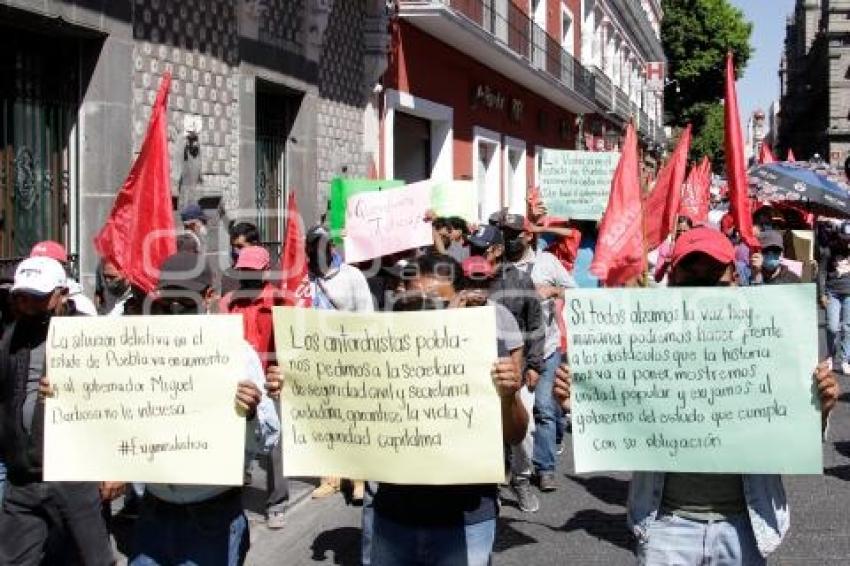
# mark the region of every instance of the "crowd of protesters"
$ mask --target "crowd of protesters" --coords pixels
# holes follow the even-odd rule
[[[113,564],[109,502],[124,495],[124,513],[134,520],[129,564],[242,564],[248,551],[249,535],[240,488],[186,485],[46,482],[42,481],[43,403],[53,393],[45,372],[45,344],[50,317],[230,313],[242,316],[243,322],[245,371],[234,391],[234,403],[245,419],[247,484],[253,458],[263,458],[267,472],[267,527],[284,529],[289,490],[279,468],[287,456],[281,449],[276,402],[286,378],[275,362],[272,307],[283,304],[269,252],[261,245],[257,226],[243,220],[230,226],[231,268],[217,274],[206,265],[207,217],[196,203],[181,210],[184,231],[178,236],[178,251],[163,263],[155,293],[145,294],[109,260],[99,264],[92,302],[69,274],[67,252],[57,242],[40,242],[3,282],[0,352],[0,564]],[[498,355],[490,372],[502,406],[506,485],[419,486],[366,482],[361,478],[319,478],[313,497],[328,497],[350,487],[350,500],[363,506],[362,563],[378,566],[432,564],[488,565],[493,550],[501,498],[513,498],[522,512],[535,513],[542,497],[557,489],[556,467],[569,431],[571,369],[566,362],[567,328],[561,313],[572,288],[600,285],[589,271],[596,235],[596,224],[550,217],[535,190],[524,215],[501,210],[475,226],[460,218],[431,218],[434,246],[386,256],[360,265],[347,264],[336,234],[319,224],[306,230],[305,249],[313,308],[354,312],[428,310],[495,306]],[[807,273],[816,273],[820,301],[827,312],[830,359],[812,370],[822,400],[824,423],[839,394],[832,368],[850,370],[850,223],[822,223],[815,227],[818,265],[791,259],[790,228],[799,227],[779,210],[760,210],[755,219],[761,250],[747,249],[724,214],[724,200],[716,194],[710,223],[696,224],[687,217],[678,217],[675,232],[653,255],[654,267],[633,285],[706,286],[795,284]],[[628,519],[636,540],[639,564],[764,564],[789,529],[789,513],[780,476],[635,472],[631,479]]]

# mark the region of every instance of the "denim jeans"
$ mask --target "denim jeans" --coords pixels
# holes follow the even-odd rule
[[[0,508],[2,505],[5,485],[6,479],[6,468],[4,462],[0,461]]]
[[[545,360],[544,370],[540,377],[534,393],[534,415],[535,425],[533,455],[534,468],[537,473],[555,471],[556,457],[556,447],[558,420],[560,415],[559,408],[553,395],[555,372],[562,359],[562,354],[557,351]]]
[[[403,525],[383,517],[375,512],[371,562],[371,566],[487,566],[490,562],[490,557],[495,540],[496,518],[471,525],[462,525],[443,527],[432,527]]]
[[[637,562],[639,566],[700,566],[704,564],[715,566],[763,566],[767,563],[758,550],[748,516],[744,515],[721,521],[704,522],[689,520],[670,514],[665,514],[650,523],[647,533],[647,540],[638,544],[637,551]]]
[[[850,295],[840,295],[827,292],[828,302],[826,310],[827,334],[827,345],[830,355],[833,359],[833,367],[840,371],[841,363],[847,361],[850,356]]]
[[[534,435],[535,424],[531,419],[524,439],[517,445],[509,446],[506,455],[509,453],[511,475],[513,478],[522,477],[530,478],[533,473]],[[529,415],[533,415],[534,395],[525,384],[520,390],[520,398]]]
[[[238,566],[243,564],[249,547],[249,534],[248,523],[242,508],[240,491],[235,490],[235,496],[219,498],[214,502],[185,505],[164,504],[150,495],[146,495],[142,503],[142,510],[135,528],[135,538],[133,551],[130,556],[130,566]]]

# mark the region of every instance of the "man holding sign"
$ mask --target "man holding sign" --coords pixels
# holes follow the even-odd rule
[[[630,489],[628,520],[637,541],[638,563],[646,566],[716,564],[731,565],[761,565],[780,544],[789,527],[788,508],[780,474],[700,473],[642,471],[633,473]],[[735,253],[730,241],[714,229],[699,227],[688,232],[677,241],[671,257],[671,285],[682,287],[713,287],[734,286]],[[815,369],[814,377],[820,400],[823,428],[838,396],[837,381],[824,363]],[[703,415],[697,410],[666,412],[658,415],[645,404],[640,417],[640,429],[648,422],[662,422],[675,414],[676,429],[685,433]],[[688,459],[690,466],[717,470],[716,460],[706,452],[701,463],[682,451],[691,448],[682,444],[677,457],[668,458],[670,450],[678,450],[667,441],[656,455],[657,464],[663,462],[663,469],[676,469],[678,460]],[[565,364],[558,370],[554,394],[563,403],[569,403],[574,370]],[[729,375],[725,375],[723,387],[708,386],[702,389],[718,396],[712,403],[716,414],[725,415],[721,408],[737,390],[727,387]],[[594,395],[598,400],[608,395],[607,387],[592,392],[584,384],[577,386],[572,404],[577,413],[580,403],[589,403]],[[678,375],[695,375],[701,371],[719,371],[720,361],[704,369],[697,359],[689,362],[667,364],[679,369]],[[752,391],[744,397],[754,397],[773,387],[778,390],[780,378],[791,382],[796,376],[769,375],[764,383],[752,385]],[[703,334],[701,341],[720,340],[718,332],[708,321],[697,327]],[[751,340],[769,330],[742,326]],[[687,313],[705,303],[711,304],[712,294],[692,305],[681,306]],[[661,311],[648,311],[642,301],[641,317],[661,316]],[[612,414],[595,414],[591,420],[611,422]],[[667,389],[656,387],[646,395],[660,396]],[[680,398],[693,405],[699,396],[692,394]],[[656,432],[647,446],[665,441]],[[576,445],[583,441],[580,423],[577,429]],[[777,427],[782,408],[775,411],[773,425]],[[665,363],[659,363],[655,375],[663,375]],[[616,384],[610,392],[624,392],[625,386]],[[614,448],[614,444],[600,444],[599,448]],[[643,444],[639,443],[632,449],[640,453]],[[624,410],[616,418],[629,419]],[[748,455],[741,453],[737,459],[747,461]],[[623,458],[638,458],[627,451]],[[615,332],[625,332],[625,322]],[[576,363],[575,352],[571,351],[572,364]],[[757,413],[744,409],[744,416]],[[728,349],[729,355],[738,355],[734,349]],[[582,350],[582,355],[594,354],[589,350]],[[753,371],[757,371],[759,364],[752,364]],[[584,346],[576,341],[574,349]],[[593,368],[582,366],[584,373]],[[603,365],[597,365],[596,370],[603,371]],[[797,351],[787,345],[786,351]],[[615,361],[605,365],[609,370]],[[679,391],[688,391],[683,384]]]

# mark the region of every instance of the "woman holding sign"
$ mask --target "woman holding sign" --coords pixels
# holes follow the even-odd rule
[[[628,522],[637,540],[637,563],[644,566],[693,565],[749,566],[766,564],[766,557],[780,545],[789,527],[788,504],[780,475],[745,474],[633,472],[630,488]],[[671,258],[671,286],[712,287],[734,285],[735,251],[728,239],[716,230],[699,226],[677,240]],[[823,429],[839,394],[837,381],[824,362],[814,370],[814,379],[821,401]],[[571,369],[564,363],[556,373],[555,396],[564,406],[570,403]]]

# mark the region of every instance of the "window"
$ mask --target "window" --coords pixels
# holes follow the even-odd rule
[[[395,116],[394,131],[394,178],[404,180],[407,184],[429,179],[431,175],[431,124],[428,120],[410,115],[399,111]]]
[[[574,54],[574,36],[573,17],[571,12],[565,4],[562,4],[562,45],[563,49],[572,55]]]
[[[511,213],[525,215],[527,191],[526,180],[526,144],[521,140],[505,137],[505,154],[504,185],[505,193],[503,201]]]
[[[478,127],[473,127],[473,180],[477,189],[478,197],[478,215],[480,220],[486,221],[491,214],[500,210],[502,206],[500,183],[500,152],[501,146],[499,134],[495,132]]]

